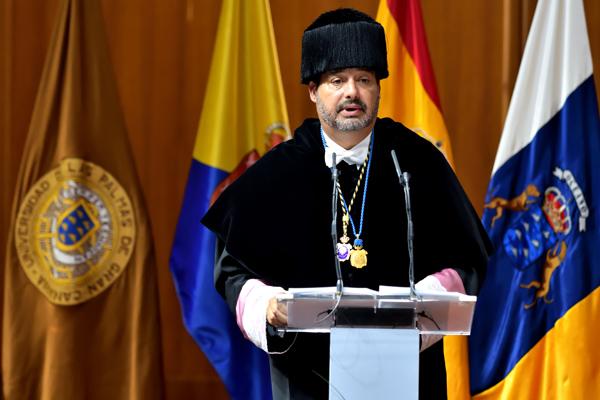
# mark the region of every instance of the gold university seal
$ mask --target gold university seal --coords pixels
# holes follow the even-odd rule
[[[120,276],[128,262],[135,244],[135,219],[133,209],[128,195],[114,177],[97,165],[81,159],[69,158],[61,161],[60,165],[43,176],[27,193],[20,206],[15,229],[15,244],[20,263],[29,279],[52,303],[60,305],[72,305],[81,303],[103,292]]]

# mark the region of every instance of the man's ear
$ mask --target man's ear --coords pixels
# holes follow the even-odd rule
[[[318,87],[316,83],[312,81],[311,80],[308,84],[308,89],[310,98],[313,103],[316,103],[317,97],[317,91]]]

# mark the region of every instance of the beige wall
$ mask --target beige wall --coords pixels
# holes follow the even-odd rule
[[[166,382],[168,398],[226,398],[222,386],[196,346],[184,330],[168,267],[169,252],[182,198],[205,87],[220,6],[217,0],[102,0],[110,49],[127,126],[152,221],[158,259]],[[535,5],[534,0],[421,0],[431,55],[443,109],[453,147],[457,173],[477,210],[481,210],[484,196],[524,43]],[[7,225],[9,220],[15,179],[45,55],[59,0],[0,0],[0,255],[3,259]],[[304,117],[314,115],[314,109],[299,81],[300,40],[303,29],[322,11],[343,6],[353,6],[375,16],[378,0],[271,0],[273,18],[288,109],[292,126],[297,126]],[[600,65],[600,1],[585,0],[588,28],[595,65]]]

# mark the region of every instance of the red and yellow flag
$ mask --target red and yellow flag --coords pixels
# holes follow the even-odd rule
[[[444,121],[428,50],[425,32],[419,0],[381,0],[376,18],[384,27],[387,41],[389,77],[381,82],[382,94],[379,112],[380,117],[389,117],[403,124],[412,130],[430,141],[443,152],[450,164],[452,164],[452,153],[447,130]]]
[[[382,24],[385,30],[388,50],[388,59],[389,77],[381,82],[382,94],[379,112],[380,116],[394,119],[430,141],[444,154],[449,163],[453,165],[452,151],[448,134],[443,117],[434,75],[430,59],[420,4],[419,0],[381,0],[379,6],[376,20]],[[466,337],[449,336],[444,339],[444,350],[446,362],[448,393],[448,398],[452,400],[466,399],[469,395],[468,348]]]
[[[161,346],[156,273],[149,222],[136,173],[109,59],[98,0],[63,0],[60,6],[42,76],[18,175],[3,273],[4,293],[2,332],[2,381],[3,397],[10,400],[44,399],[163,399]]]

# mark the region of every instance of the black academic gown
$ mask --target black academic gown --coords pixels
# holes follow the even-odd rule
[[[283,143],[267,153],[228,188],[221,195],[201,221],[218,236],[218,254],[215,272],[215,287],[225,298],[233,312],[242,286],[248,279],[257,278],[269,285],[285,287],[306,287],[335,286],[336,278],[330,233],[331,221],[331,173],[324,163],[324,151],[318,120],[308,118],[296,131],[293,139]],[[341,263],[345,286],[378,289],[379,285],[408,286],[408,258],[406,243],[406,217],[403,191],[397,177],[390,153],[392,149],[396,151],[401,169],[409,173],[414,229],[415,281],[446,268],[454,268],[462,279],[468,294],[476,294],[483,277],[490,247],[488,238],[463,190],[442,154],[427,141],[390,119],[377,119],[373,136],[374,143],[364,215],[362,238],[368,254],[368,265],[361,269],[352,268],[349,262]],[[283,355],[270,356],[274,395],[283,398],[328,398],[329,334],[288,334],[283,338],[269,336],[269,348],[276,351],[285,349],[294,341],[293,346]],[[441,342],[420,353],[420,399],[446,398],[445,369]],[[359,173],[351,167],[341,171],[340,181],[345,198],[349,201]],[[363,181],[351,212],[358,229],[362,199]],[[341,211],[338,231],[341,236]],[[349,236],[353,239],[352,231],[349,227]]]

